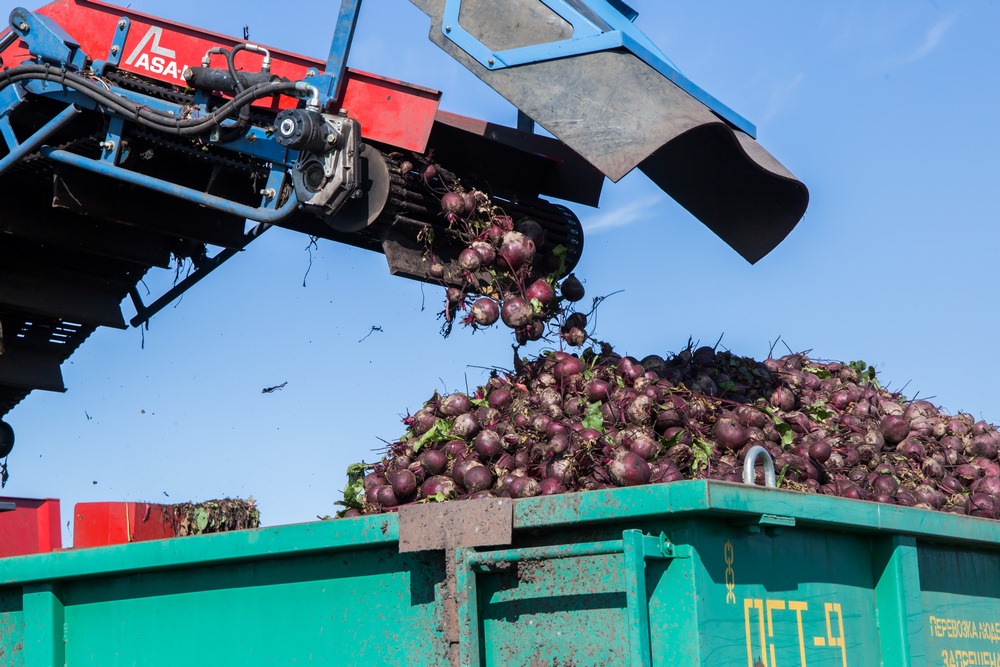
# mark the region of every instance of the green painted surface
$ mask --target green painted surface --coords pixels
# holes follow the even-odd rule
[[[628,661],[626,605],[621,554],[517,563],[503,572],[479,576],[478,581],[484,664],[492,666],[530,664],[533,659],[541,664],[584,665],[625,665]]]
[[[1000,553],[974,550],[959,551],[942,545],[922,544],[919,552],[921,612],[919,616],[922,623],[929,665],[944,667],[970,667],[974,665],[1000,665]]]
[[[423,665],[445,664],[437,599],[444,572],[435,559],[382,549],[270,560],[81,581],[65,588],[67,665],[174,667],[178,665],[341,665],[406,664],[414,636],[432,648],[422,654]]]
[[[627,664],[643,651],[641,625],[648,621],[652,665],[783,667],[791,666],[972,665],[1000,660],[1000,523],[904,508],[715,483],[685,482],[515,501],[515,543],[498,551],[526,556],[514,563],[469,567],[463,577],[475,570],[474,625],[459,627],[449,605],[444,552],[398,554],[398,521],[391,515],[5,559],[0,561],[0,666],[33,667],[49,664],[162,667],[180,665],[448,665],[457,640],[478,642],[476,651],[465,650],[470,665],[535,665],[539,667]],[[642,553],[655,554],[661,532],[677,547],[670,558],[633,558],[631,568],[642,579],[629,578],[624,552],[587,550],[583,545],[642,544]]]
[[[892,535],[873,540],[873,574],[875,578],[876,616],[880,633],[880,649],[883,657],[882,664],[903,667],[913,667],[926,664],[925,648],[922,638],[924,628],[920,618],[921,601],[919,588],[912,583],[920,581],[919,554],[916,540],[910,536]],[[885,656],[892,656],[890,661]]]
[[[871,563],[871,540],[867,537],[813,529],[783,530],[771,537],[764,532],[748,533],[746,527],[705,522],[696,525],[694,542],[703,562],[699,629],[703,648],[702,665],[714,665],[846,667],[850,665],[877,665],[878,631],[875,616],[874,576]]]
[[[11,667],[24,667],[24,654],[23,650],[24,640],[23,595],[21,589],[14,587],[6,589],[0,589],[0,665]]]

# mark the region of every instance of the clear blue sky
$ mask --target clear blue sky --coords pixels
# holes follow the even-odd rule
[[[993,347],[999,318],[994,300],[999,227],[997,210],[1000,138],[997,130],[1000,5],[986,0],[892,2],[882,0],[806,3],[797,0],[749,2],[629,0],[640,13],[638,23],[687,76],[756,124],[760,142],[811,188],[811,205],[799,227],[770,256],[751,267],[638,173],[606,188],[600,210],[576,207],[588,233],[579,273],[592,296],[625,290],[604,303],[598,315],[598,336],[633,355],[678,351],[690,337],[740,354],[764,358],[775,339],[824,359],[862,359],[877,366],[884,383],[995,423],[1000,417],[1000,361]],[[142,349],[140,331],[99,331],[63,367],[68,394],[33,394],[7,417],[18,433],[5,495],[62,498],[64,524],[75,502],[98,500],[196,501],[225,496],[257,497],[266,525],[303,521],[334,511],[348,462],[375,458],[374,450],[403,432],[399,419],[435,391],[465,390],[484,382],[483,367],[511,365],[508,331],[438,335],[442,290],[387,275],[383,256],[325,242],[314,252],[307,285],[302,284],[309,260],[306,237],[274,229],[154,319]],[[406,0],[367,0],[351,56],[352,66],[443,90],[443,109],[512,125],[515,111],[427,40],[428,20]],[[274,4],[133,0],[132,8],[237,36],[248,23],[253,41],[324,58],[332,31],[337,5],[313,0],[280,5],[288,19],[275,18]],[[169,286],[173,273],[164,271],[147,281],[154,291]],[[286,389],[265,395],[260,389],[284,382]]]

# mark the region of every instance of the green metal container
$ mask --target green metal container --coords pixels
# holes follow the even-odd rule
[[[0,665],[14,667],[82,666],[471,665],[509,666],[656,665],[778,667],[964,666],[1000,664],[1000,521],[725,483],[694,481],[512,501],[467,501],[424,506],[415,512],[0,559]]]

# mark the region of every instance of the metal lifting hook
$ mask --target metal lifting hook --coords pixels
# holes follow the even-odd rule
[[[765,487],[772,488],[776,488],[776,479],[773,461],[769,453],[764,447],[758,445],[751,448],[747,453],[744,461],[743,474],[743,483],[751,485],[755,485],[755,466],[758,458],[763,457],[763,461],[765,478]]]

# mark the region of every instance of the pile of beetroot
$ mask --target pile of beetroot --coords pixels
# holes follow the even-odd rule
[[[517,363],[514,373],[496,374],[471,397],[460,393],[432,397],[419,411],[403,420],[409,430],[377,464],[352,466],[342,516],[388,511],[407,503],[501,496],[517,498],[700,478],[741,481],[744,454],[754,445],[764,446],[773,458],[781,488],[1000,519],[1000,434],[995,427],[966,414],[948,415],[925,400],[908,401],[880,385],[872,369],[863,363],[818,362],[800,353],[760,362],[710,348],[689,346],[676,355],[636,358],[588,349],[578,356],[559,351]]]

